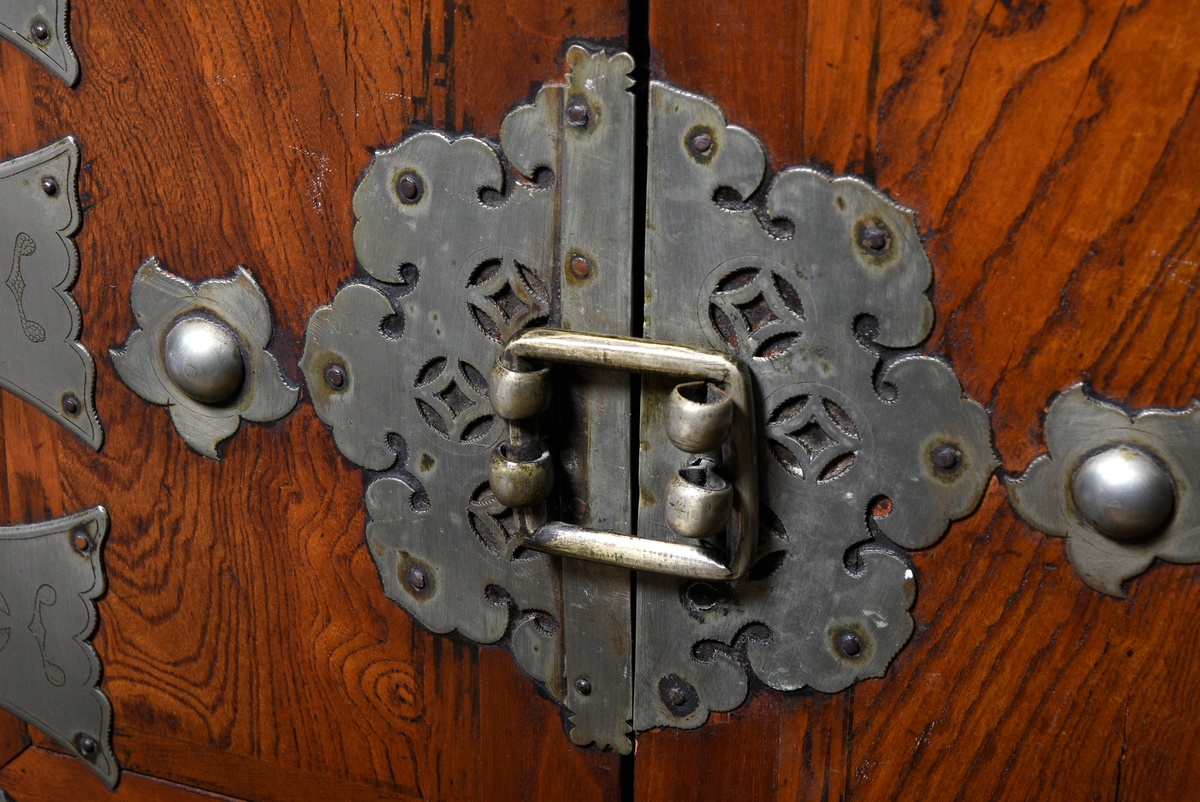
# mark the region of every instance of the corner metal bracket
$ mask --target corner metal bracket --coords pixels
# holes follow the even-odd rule
[[[423,130],[376,154],[354,194],[356,255],[366,275],[342,288],[309,322],[301,365],[316,409],[344,456],[367,470],[368,544],[387,594],[433,632],[456,632],[477,643],[508,643],[520,665],[566,708],[571,740],[628,754],[636,731],[662,726],[690,728],[745,701],[753,678],[770,689],[838,691],[865,677],[879,676],[910,636],[916,580],[903,548],[925,548],[976,507],[996,464],[986,412],[964,394],[949,364],[911,351],[931,332],[930,269],[912,214],[860,180],[790,168],[765,186],[766,158],[757,138],[728,122],[713,102],[656,81],[649,85],[649,133],[636,128],[630,56],[572,47],[566,52],[568,74],[504,119],[499,143]],[[734,415],[734,429],[751,427],[750,448],[679,424],[679,408],[701,420],[738,392],[720,383],[731,371],[689,373],[686,355],[732,365],[749,379],[749,408]],[[648,136],[647,220],[633,220],[635,142]],[[645,225],[644,298],[633,275],[635,228]],[[749,538],[753,560],[721,562],[719,548]],[[753,496],[721,505],[727,487],[755,488]],[[627,370],[645,373],[636,399]],[[675,372],[700,381],[685,392]]]
[[[77,279],[78,257],[73,238],[81,217],[76,185],[80,156],[79,145],[72,136],[34,152],[0,164],[0,253],[9,266],[0,293],[0,386],[33,404],[97,451],[103,443],[103,429],[94,407],[94,363],[91,355],[79,341],[81,318],[79,309],[68,291]]]
[[[79,78],[79,64],[68,37],[68,0],[0,0],[0,37],[7,39],[32,57],[71,87]]]
[[[0,527],[0,707],[38,728],[95,771],[111,789],[119,780],[119,768],[110,741],[112,712],[110,701],[100,688],[101,663],[90,641],[97,625],[95,601],[106,591],[102,552],[109,516],[102,506],[68,516],[28,525]]]

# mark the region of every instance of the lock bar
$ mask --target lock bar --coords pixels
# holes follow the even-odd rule
[[[514,336],[504,349],[499,362],[510,371],[542,377],[542,371],[521,371],[519,366],[532,362],[564,364],[719,383],[732,402],[731,436],[733,476],[732,526],[728,527],[727,559],[722,560],[707,546],[641,538],[631,535],[573,526],[562,522],[548,522],[531,531],[523,526],[521,536],[528,546],[542,551],[626,568],[707,580],[730,580],[742,577],[750,567],[758,526],[758,475],[754,442],[754,416],[748,371],[734,359],[715,351],[644,339],[536,328]],[[527,443],[529,438],[518,418],[507,418],[509,425],[509,443]],[[505,404],[494,398],[493,405],[502,416],[508,416]],[[524,416],[536,405],[523,403],[518,414]],[[499,479],[493,471],[493,487],[499,487]],[[493,470],[505,462],[493,460]]]

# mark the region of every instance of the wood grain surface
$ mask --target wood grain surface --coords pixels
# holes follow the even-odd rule
[[[570,745],[556,704],[540,696],[504,650],[477,648],[427,634],[384,596],[364,539],[363,473],[340,457],[306,400],[289,418],[269,426],[245,425],[218,464],[187,450],[163,409],[146,405],[118,380],[106,353],[132,330],[129,288],[138,265],[151,254],[191,281],[224,275],[245,264],[270,298],[276,327],[273,347],[294,383],[307,318],[355,273],[350,194],[373,153],[419,125],[497,136],[503,115],[545,81],[561,79],[565,39],[575,36],[622,38],[629,24],[615,3],[551,4],[530,0],[491,3],[268,0],[264,2],[147,4],[133,0],[72,3],[71,25],[83,72],[79,86],[69,90],[11,46],[0,42],[0,157],[7,158],[74,133],[82,146],[79,303],[84,317],[83,341],[98,358],[97,407],[108,433],[104,450],[95,455],[28,405],[6,396],[2,405],[7,521],[32,521],[104,503],[112,517],[106,551],[109,585],[95,642],[104,662],[104,688],[114,702],[115,748],[124,769],[253,799],[522,799],[535,789],[546,798],[613,799],[618,789],[619,759]],[[0,772],[0,787],[30,788],[45,759],[41,755]],[[149,798],[129,781],[116,796]],[[102,791],[99,781],[80,775],[80,787]]]
[[[919,582],[915,635],[885,676],[838,695],[756,693],[747,705],[692,732],[656,731],[639,737],[632,788],[623,788],[619,758],[570,746],[556,705],[538,695],[505,652],[429,635],[384,597],[363,539],[362,474],[340,457],[306,401],[284,422],[243,428],[218,464],[188,451],[160,408],[148,407],[119,382],[105,353],[130,331],[129,285],[139,263],[154,253],[174,272],[198,281],[246,264],[272,300],[276,351],[293,382],[308,314],[354,274],[350,193],[369,156],[417,124],[496,135],[504,113],[558,75],[568,38],[624,42],[630,25],[621,3],[321,1],[169,5],[150,10],[134,0],[79,1],[71,15],[84,78],[68,90],[14,48],[0,42],[0,158],[29,151],[71,132],[83,145],[80,301],[84,341],[98,358],[98,405],[108,441],[98,456],[19,400],[0,398],[6,491],[0,495],[4,523],[40,520],[104,502],[113,516],[106,550],[110,585],[97,638],[115,711],[117,753],[128,773],[116,797],[185,800],[196,795],[141,774],[250,799],[902,799],[1189,799],[1200,786],[1200,633],[1190,622],[1200,604],[1198,569],[1157,564],[1118,601],[1087,590],[1066,561],[1062,545],[1017,521],[995,481],[980,511],[914,560]],[[776,167],[801,163],[866,176],[917,212],[935,270],[936,327],[929,349],[951,358],[968,394],[988,405],[1005,469],[1018,472],[1040,451],[1043,410],[1053,393],[1083,379],[1104,395],[1135,405],[1182,405],[1199,392],[1198,301],[1200,2],[1179,0],[1069,2],[651,0],[648,23],[654,75],[717,99],[732,120],[761,136]],[[34,733],[35,743],[0,770],[0,787],[28,800],[107,797],[100,783]],[[22,749],[21,728],[0,714],[0,765]]]
[[[717,99],[732,120],[762,136],[777,168],[798,162],[866,176],[917,212],[935,270],[937,326],[929,348],[951,358],[968,394],[988,405],[1005,469],[1020,471],[1042,449],[1041,419],[1051,394],[1079,381],[1128,404],[1177,406],[1197,395],[1200,351],[1196,346],[1199,194],[1195,174],[1200,161],[1200,4],[1193,2],[913,2],[807,3],[656,0],[651,6],[651,39],[657,76]],[[883,679],[863,682],[848,694],[757,695],[749,705],[693,733],[657,732],[641,736],[635,772],[640,799],[711,799],[714,787],[746,799],[1185,799],[1200,789],[1200,633],[1190,623],[1200,599],[1198,569],[1158,564],[1128,585],[1128,600],[1109,599],[1085,587],[1066,561],[1062,544],[1018,522],[995,481],[980,511],[915,560],[919,585],[915,635]]]

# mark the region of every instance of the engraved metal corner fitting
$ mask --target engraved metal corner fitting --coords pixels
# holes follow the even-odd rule
[[[1091,393],[1081,384],[1060,393],[1051,404],[1044,423],[1048,453],[1036,458],[1021,476],[1005,480],[1011,505],[1026,522],[1046,534],[1065,538],[1066,556],[1088,586],[1114,597],[1125,597],[1124,582],[1146,570],[1155,559],[1176,563],[1200,563],[1200,500],[1195,482],[1200,475],[1200,402],[1185,410],[1151,410],[1128,411]]]
[[[299,399],[299,388],[287,384],[276,358],[267,348],[272,332],[269,307],[265,295],[246,269],[239,267],[229,279],[209,279],[195,285],[164,270],[155,257],[142,264],[134,280],[131,297],[136,327],[122,348],[109,351],[119,376],[134,392],[150,403],[167,406],[174,427],[193,450],[213,459],[221,459],[221,445],[236,433],[243,419],[263,423],[287,416]]]
[[[69,516],[28,525],[0,527],[0,707],[38,728],[95,771],[111,789],[119,780],[119,767],[111,745],[112,707],[100,687],[101,661],[90,640],[97,626],[96,601],[107,589],[101,556],[109,521],[105,508],[97,507]]]
[[[0,37],[7,39],[36,60],[71,87],[75,84],[79,76],[78,60],[68,38],[68,0],[0,0]]]
[[[80,159],[79,145],[72,136],[36,151],[0,164],[0,247],[11,261],[0,300],[0,386],[28,401],[98,451],[103,442],[103,430],[94,406],[94,363],[91,355],[79,341],[81,325],[80,310],[68,291],[77,279],[78,254],[72,237],[78,229],[81,216],[77,191],[77,176]]]
[[[947,362],[912,352],[931,332],[930,268],[912,214],[858,178],[832,178],[808,169],[786,169],[760,192],[768,163],[758,139],[727,121],[714,102],[655,80],[649,86],[649,131],[637,129],[629,54],[567,50],[568,75],[504,119],[499,143],[422,131],[375,155],[354,196],[356,256],[369,277],[343,287],[309,322],[301,366],[316,409],[344,456],[369,471],[367,541],[387,594],[433,632],[456,632],[478,643],[507,642],[521,666],[566,708],[571,740],[628,753],[634,732],[660,726],[691,728],[745,701],[753,677],[772,689],[836,691],[881,673],[911,635],[916,576],[901,548],[925,548],[976,507],[997,463],[985,410],[966,396]],[[648,136],[647,219],[633,220],[635,143]],[[645,225],[645,298],[634,296],[635,226]],[[632,398],[630,373],[641,374],[641,398]]]

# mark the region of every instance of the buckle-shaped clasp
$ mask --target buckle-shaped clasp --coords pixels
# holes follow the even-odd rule
[[[493,410],[508,423],[507,439],[499,444],[491,456],[490,483],[497,500],[518,512],[519,534],[527,545],[538,550],[627,568],[709,580],[731,580],[743,576],[751,565],[758,526],[758,484],[753,403],[748,371],[735,359],[714,351],[652,340],[536,328],[517,335],[505,347],[492,374],[489,397]],[[537,419],[549,399],[548,372],[553,363],[680,378],[668,400],[667,437],[688,457],[668,487],[667,524],[675,534],[698,542],[671,542],[545,520],[543,503],[553,489],[553,460],[538,434]],[[704,542],[725,535],[724,548]]]

